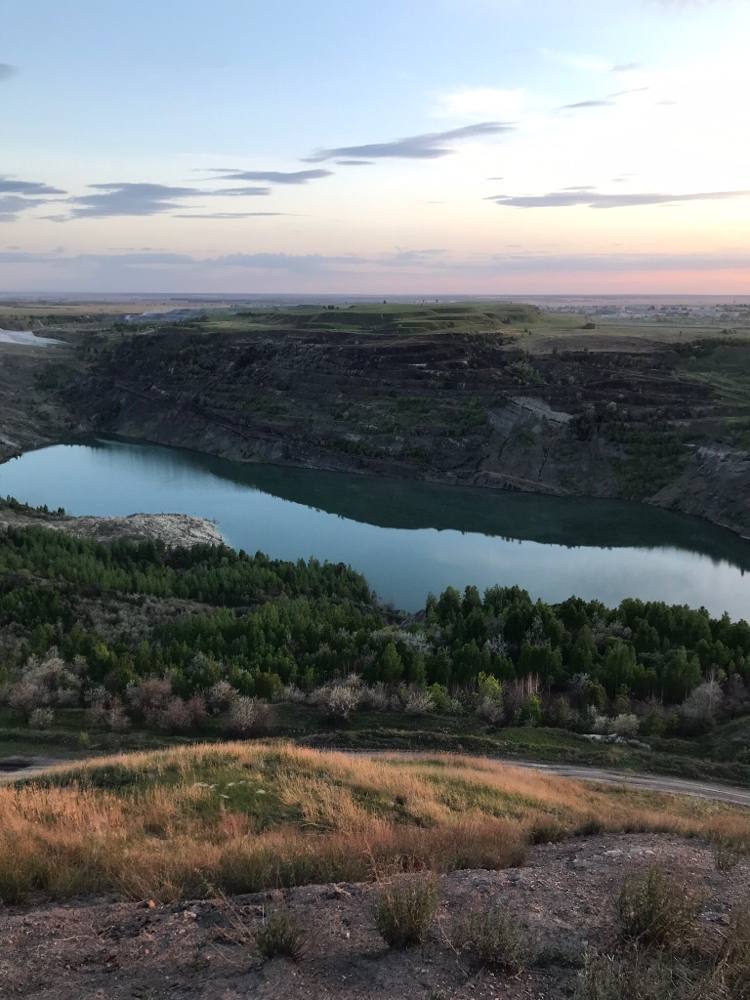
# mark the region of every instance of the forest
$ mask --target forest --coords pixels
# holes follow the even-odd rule
[[[0,538],[0,698],[19,720],[41,729],[51,725],[57,708],[87,708],[91,725],[118,730],[147,719],[168,731],[191,731],[212,714],[225,713],[228,732],[250,735],[264,729],[263,703],[283,700],[318,705],[332,721],[345,721],[356,710],[402,711],[413,714],[474,712],[487,726],[546,725],[627,738],[705,733],[716,722],[743,714],[750,708],[750,625],[710,616],[706,610],[628,599],[615,608],[573,596],[555,606],[536,600],[518,586],[492,586],[481,595],[475,586],[428,596],[424,610],[407,618],[378,604],[364,577],[345,565],[301,560],[291,563],[210,544],[172,550],[157,542],[100,544],[37,525],[10,529]]]

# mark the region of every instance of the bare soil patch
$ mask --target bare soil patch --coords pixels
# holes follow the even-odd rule
[[[369,884],[324,885],[220,900],[183,902],[163,907],[104,899],[81,899],[69,904],[0,908],[0,995],[52,1000],[189,997],[233,1000],[250,996],[282,1000],[380,998],[384,1000],[458,998],[562,998],[567,996],[583,952],[611,943],[615,898],[627,874],[657,867],[707,894],[699,919],[702,935],[713,936],[727,923],[730,909],[746,899],[750,866],[746,861],[730,872],[717,871],[712,849],[704,843],[667,836],[641,834],[580,838],[534,848],[523,869],[458,871],[440,878],[440,909],[423,946],[401,952],[388,949],[376,932],[371,914],[373,886]],[[474,906],[495,903],[506,907],[537,936],[547,957],[514,978],[480,967],[464,954],[456,956],[444,936],[450,922]],[[252,939],[270,902],[283,902],[298,917],[305,933],[305,956],[297,963],[281,958],[263,962],[258,956]]]

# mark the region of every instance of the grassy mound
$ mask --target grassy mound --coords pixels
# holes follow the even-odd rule
[[[107,891],[135,898],[174,899],[219,890],[232,893],[299,884],[372,879],[385,870],[498,868],[522,863],[527,845],[595,832],[663,831],[706,838],[750,851],[750,812],[706,801],[585,784],[485,760],[465,757],[416,756],[358,757],[299,748],[284,744],[227,744],[196,746],[100,759],[0,788],[0,900],[13,903],[35,890],[58,896]]]

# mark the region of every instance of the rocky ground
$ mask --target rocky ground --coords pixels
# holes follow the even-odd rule
[[[185,546],[189,547],[196,544],[222,544],[223,538],[213,523],[205,519],[181,514],[133,514],[126,517],[95,517],[91,516],[73,517],[53,515],[49,517],[20,513],[8,508],[0,509],[0,531],[9,526],[21,527],[37,524],[81,538],[86,538],[106,543],[119,539],[134,541],[161,540],[169,547]]]
[[[717,871],[712,850],[703,843],[656,835],[607,835],[535,847],[524,868],[501,871],[462,871],[441,877],[439,913],[423,946],[403,952],[388,949],[376,932],[371,915],[373,888],[368,884],[312,886],[279,893],[165,905],[98,899],[0,908],[0,995],[38,1000],[139,1000],[186,996],[200,1000],[238,1000],[249,997],[271,1000],[353,1000],[366,997],[375,1000],[507,1000],[560,1000],[568,995],[583,953],[612,944],[615,898],[627,873],[657,867],[706,894],[700,918],[702,938],[708,938],[726,925],[731,906],[747,901],[750,866],[746,861],[730,872]],[[491,905],[507,906],[542,948],[542,959],[515,978],[476,964],[469,954],[457,954],[448,944],[451,923],[471,909]],[[283,902],[296,914],[304,930],[305,952],[298,964],[283,958],[261,961],[252,942],[265,907]]]

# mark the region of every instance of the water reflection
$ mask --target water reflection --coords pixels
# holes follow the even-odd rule
[[[64,505],[70,513],[99,515],[167,511],[190,513],[214,519],[230,544],[287,558],[315,556],[348,562],[362,571],[382,597],[410,610],[421,605],[429,590],[437,591],[448,585],[517,583],[549,601],[561,600],[573,593],[614,604],[628,595],[708,607],[715,615],[729,609],[733,617],[747,617],[750,600],[750,545],[730,532],[701,521],[632,502],[561,498],[231,462],[182,450],[98,438],[82,444],[58,446],[27,454],[0,468],[0,492],[34,504]]]

